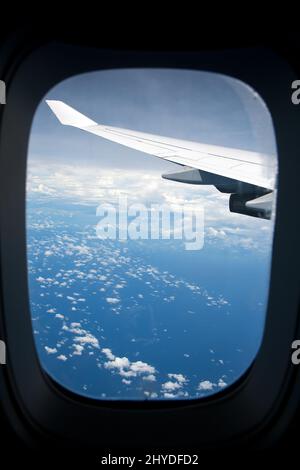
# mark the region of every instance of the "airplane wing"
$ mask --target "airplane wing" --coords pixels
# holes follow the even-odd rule
[[[217,146],[183,140],[98,124],[61,101],[51,100],[45,100],[62,124],[72,126],[125,146],[183,166],[179,172],[161,176],[167,179],[194,184],[211,184],[217,187],[220,191],[232,193],[235,197],[230,205],[230,211],[266,218],[270,218],[271,208],[261,210],[261,205],[246,204],[246,202],[269,193],[275,189],[276,159],[272,156],[254,152],[231,148]],[[236,202],[241,194],[248,197],[247,201],[242,201],[244,212],[241,212],[241,201]],[[235,205],[240,210],[234,211]]]

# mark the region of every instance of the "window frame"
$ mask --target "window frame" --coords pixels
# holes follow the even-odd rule
[[[237,443],[254,436],[258,431],[266,434],[268,425],[275,420],[277,411],[283,407],[288,393],[296,383],[295,369],[291,362],[291,344],[299,332],[298,298],[299,288],[298,283],[299,249],[297,241],[299,230],[297,190],[299,167],[296,151],[299,128],[299,110],[291,101],[291,83],[296,77],[289,64],[267,49],[236,49],[224,51],[194,52],[156,52],[104,50],[49,42],[33,50],[12,69],[7,84],[7,101],[1,110],[0,171],[0,196],[1,330],[7,345],[7,366],[0,369],[0,396],[14,408],[30,430],[42,430],[45,437],[53,436],[61,445],[82,445],[91,447],[110,446],[114,443],[124,446],[148,447],[150,442],[152,446],[205,447]],[[251,368],[242,378],[222,392],[204,399],[181,400],[156,402],[108,401],[94,400],[77,395],[58,385],[42,370],[34,343],[28,293],[25,220],[27,151],[32,122],[37,106],[48,91],[61,81],[75,75],[102,69],[135,68],[151,68],[191,69],[219,73],[241,80],[257,91],[266,104],[272,116],[277,145],[279,171],[276,214],[269,294],[265,328],[261,347]],[[289,284],[282,292],[282,279],[289,279]]]

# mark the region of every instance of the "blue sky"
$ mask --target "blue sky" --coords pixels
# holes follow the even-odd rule
[[[225,146],[258,151],[275,155],[275,144],[270,115],[260,97],[246,85],[239,81],[221,75],[204,72],[173,70],[143,70],[136,69],[94,72],[73,77],[59,84],[50,91],[45,98],[62,100],[99,123],[178,138]],[[48,158],[81,163],[101,165],[141,168],[164,168],[166,163],[141,154],[95,137],[81,133],[71,128],[67,131],[57,123],[55,118],[43,100],[38,107],[33,126],[34,139],[30,143],[30,158],[43,155],[43,159]],[[59,138],[59,148],[56,144]]]

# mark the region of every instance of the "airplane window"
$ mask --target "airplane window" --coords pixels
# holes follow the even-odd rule
[[[271,116],[260,96],[246,84],[234,78],[207,72],[165,69],[121,69],[87,73],[67,79],[53,88],[39,104],[32,127],[28,155],[27,198],[27,251],[30,305],[36,346],[42,367],[54,380],[69,390],[88,397],[111,400],[160,400],[201,398],[220,392],[237,380],[253,362],[260,346],[265,321],[275,213],[277,160],[275,139]]]

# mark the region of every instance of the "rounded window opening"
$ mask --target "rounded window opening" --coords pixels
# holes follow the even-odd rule
[[[28,157],[27,208],[28,278],[33,330],[40,361],[46,372],[64,387],[87,397],[112,400],[153,400],[201,398],[219,392],[235,382],[250,367],[261,344],[266,312],[275,210],[277,161],[275,139],[271,117],[262,99],[246,84],[226,76],[200,71],[160,69],[119,69],[82,74],[64,81],[51,90],[40,103],[33,122]]]

